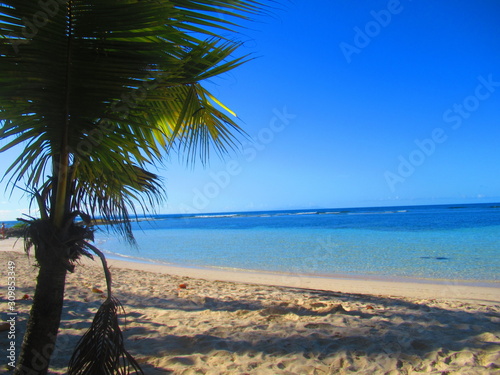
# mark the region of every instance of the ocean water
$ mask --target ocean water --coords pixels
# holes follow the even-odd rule
[[[334,275],[452,280],[495,282],[500,281],[500,204],[450,205],[366,208],[251,212],[193,215],[162,215],[133,224],[138,247],[132,247],[112,234],[102,231],[96,234],[97,246],[110,257],[192,267],[209,267],[268,271],[272,272],[329,276]]]

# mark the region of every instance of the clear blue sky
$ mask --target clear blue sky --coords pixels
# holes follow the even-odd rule
[[[218,98],[237,113],[241,124],[254,142],[244,140],[240,151],[230,154],[223,160],[214,157],[208,167],[187,168],[174,157],[159,173],[164,177],[169,199],[161,213],[204,212],[422,204],[500,201],[500,31],[498,27],[500,4],[497,0],[403,0],[397,1],[296,0],[284,1],[271,17],[262,17],[240,36],[246,42],[239,53],[252,53],[256,58],[236,70],[213,81],[209,86]],[[5,194],[0,200],[0,220],[10,220],[29,204],[16,193],[12,198]],[[12,159],[11,154],[2,155],[2,167]]]

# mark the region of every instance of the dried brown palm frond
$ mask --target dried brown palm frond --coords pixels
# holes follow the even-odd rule
[[[124,308],[117,299],[112,296],[111,289],[111,275],[106,263],[104,255],[96,248],[93,245],[87,244],[90,249],[99,256],[102,262],[106,278],[108,296],[97,312],[89,329],[80,340],[70,360],[68,367],[68,375],[119,375],[144,374],[137,361],[125,350],[123,335],[119,326],[118,315],[120,310],[124,313]]]
[[[97,312],[90,328],[80,340],[69,363],[68,370],[68,375],[117,375],[144,374],[139,365],[131,355],[125,350],[123,336],[118,323],[118,312],[123,309],[119,301],[109,295]]]
[[[86,214],[76,211],[70,214],[66,219],[62,228],[57,228],[50,219],[46,218],[37,219],[28,216],[30,219],[20,218],[17,219],[25,224],[24,233],[23,232],[25,252],[29,255],[31,250],[35,248],[35,257],[39,265],[43,263],[49,263],[62,262],[67,271],[74,272],[75,264],[82,256],[93,258],[88,250],[90,249],[88,241],[93,241],[94,237],[94,230],[90,223],[90,218]],[[78,215],[82,221],[77,223],[75,219]]]

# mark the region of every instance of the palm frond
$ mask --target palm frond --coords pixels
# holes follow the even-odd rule
[[[131,355],[125,350],[123,336],[118,323],[118,312],[124,309],[115,298],[109,296],[97,311],[90,328],[81,338],[70,360],[68,367],[68,375],[118,375],[143,374],[139,365]]]
[[[7,169],[6,175],[13,187],[25,184],[25,190],[31,192],[40,209],[41,219],[27,220],[26,251],[35,246],[35,255],[42,269],[50,269],[49,265],[59,261],[71,272],[79,258],[95,252],[102,260],[108,287],[108,297],[97,313],[90,329],[82,338],[70,362],[69,374],[121,374],[142,373],[138,364],[125,349],[118,321],[121,305],[111,294],[111,280],[104,256],[92,244],[94,231],[90,218],[102,217],[133,242],[130,217],[138,209],[150,212],[165,196],[159,177],[147,169],[163,160],[174,147],[185,154],[188,160],[200,159],[207,162],[211,148],[222,155],[234,147],[241,130],[230,115],[235,115],[203,87],[203,81],[229,71],[246,61],[248,57],[232,57],[239,45],[230,39],[240,22],[262,12],[263,4],[255,0],[64,0],[36,3],[46,8],[45,19],[33,0],[0,0],[0,131],[1,153],[19,145],[25,149]],[[29,345],[39,344],[32,336]]]
[[[96,160],[87,163],[81,162],[77,169],[78,173],[73,183],[73,192],[71,204],[72,210],[85,211],[94,219],[100,219],[113,228],[117,230],[127,238],[130,242],[135,243],[132,233],[130,211],[137,217],[136,209],[140,209],[140,214],[154,213],[154,207],[158,207],[166,194],[158,176],[134,165],[128,165],[118,159],[110,160]]]
[[[111,275],[104,255],[101,251],[91,244],[86,244],[101,260],[106,279],[108,297],[99,308],[88,331],[82,336],[75,349],[68,365],[68,375],[117,375],[144,374],[139,365],[131,355],[125,349],[123,337],[118,320],[118,315],[119,311],[125,312],[123,307],[117,299],[112,296],[111,279]]]
[[[231,58],[239,45],[227,39],[221,43],[222,34],[237,27],[233,19],[243,19],[259,12],[260,2],[249,0],[215,1],[178,0],[169,2],[161,1],[76,0],[64,4],[57,1],[57,10],[47,23],[31,34],[27,32],[25,21],[33,19],[38,9],[21,0],[5,0],[0,5],[0,72],[0,119],[3,123],[0,138],[7,141],[0,152],[18,145],[24,145],[24,152],[7,170],[13,186],[25,183],[29,190],[40,190],[40,181],[55,173],[61,152],[68,153],[73,165],[87,165],[107,160],[112,152],[127,165],[143,168],[160,161],[173,144],[181,151],[188,150],[187,159],[194,161],[196,154],[205,163],[212,148],[221,155],[235,146],[237,134],[242,132],[232,118],[222,113],[217,100],[209,100],[200,82],[229,71],[246,61],[245,57]],[[204,36],[211,37],[207,42],[199,39]]]
[[[76,262],[83,256],[92,257],[88,250],[92,248],[88,241],[94,241],[94,231],[91,225],[88,215],[75,211],[70,214],[66,219],[62,228],[57,228],[52,221],[48,217],[40,219],[32,218],[28,219],[22,218],[17,219],[27,224],[24,231],[24,243],[25,251],[29,256],[31,249],[35,248],[35,258],[40,265],[44,262],[54,263],[61,262],[68,271],[73,272]],[[81,221],[75,222],[76,216],[80,216]]]

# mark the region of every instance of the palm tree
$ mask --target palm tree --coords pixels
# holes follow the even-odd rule
[[[32,248],[39,268],[33,303],[16,373],[46,374],[60,323],[66,274],[73,271],[78,258],[94,253],[102,259],[108,285],[108,297],[96,316],[89,335],[77,348],[70,367],[71,373],[126,373],[130,370],[141,372],[133,358],[124,351],[116,316],[119,304],[111,295],[110,275],[103,256],[92,244],[93,232],[92,220],[98,217],[133,242],[130,220],[137,212],[151,212],[165,197],[159,176],[147,170],[162,160],[174,148],[192,161],[197,158],[206,163],[212,149],[223,154],[236,144],[235,134],[242,131],[227,113],[232,114],[202,86],[201,82],[237,67],[246,58],[230,58],[239,45],[225,37],[232,34],[238,22],[261,12],[264,6],[260,1],[247,0],[41,0],[37,3],[20,0],[0,0],[0,139],[5,143],[0,152],[19,146],[23,150],[6,172],[12,186],[21,186],[38,205],[39,217],[28,220],[25,241],[27,253]],[[96,332],[102,335],[96,350],[87,344],[95,342]],[[93,370],[98,354],[103,369]],[[110,350],[103,354],[103,344]]]

